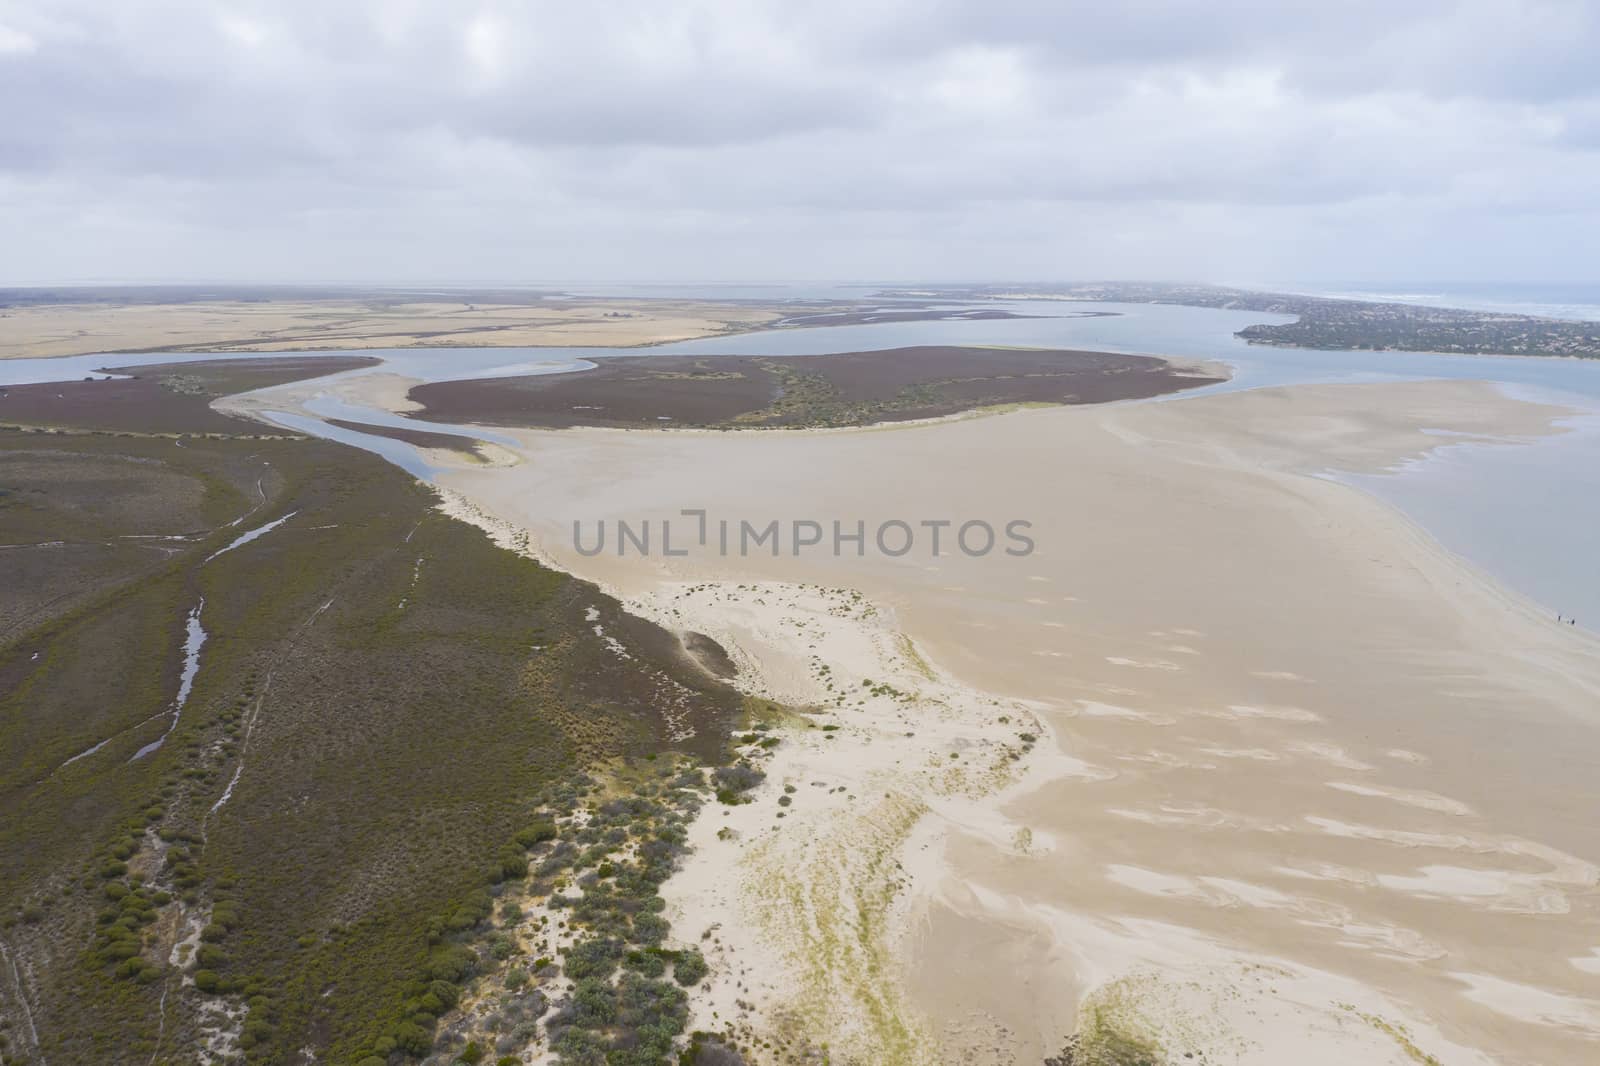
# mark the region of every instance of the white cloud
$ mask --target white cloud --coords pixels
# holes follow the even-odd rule
[[[266,43],[270,35],[269,28],[262,22],[234,12],[218,16],[218,25],[223,34],[231,40],[248,48],[256,48]]]
[[[0,24],[0,56],[9,55],[20,55],[34,52],[37,48],[37,41],[30,35],[21,30]]]
[[[1600,13],[1583,0],[1349,0],[1343,5],[1135,0],[1109,5],[1047,5],[1028,0],[749,0],[618,0],[612,3],[391,0],[234,2],[219,16],[212,0],[0,0],[0,176],[1,281],[87,276],[407,277],[1047,276],[1559,276],[1591,271],[1600,178]]]

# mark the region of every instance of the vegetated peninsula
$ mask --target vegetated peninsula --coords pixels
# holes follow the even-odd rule
[[[595,586],[541,565],[442,509],[434,491],[373,454],[218,414],[209,403],[224,391],[321,374],[370,360],[226,360],[140,368],[140,377],[11,388],[0,440],[0,866],[0,1062],[21,1064],[209,1062],[375,1064],[499,1061],[523,1049],[577,1063],[626,1047],[638,1062],[661,1062],[684,1040],[689,999],[707,971],[694,930],[671,929],[657,891],[684,853],[685,827],[701,803],[734,802],[761,777],[761,711],[725,682],[727,657],[708,637],[667,630],[630,614]],[[700,1034],[694,1044],[718,1052],[720,1035]]]
[[[1250,325],[1234,334],[1254,344],[1333,350],[1415,351],[1460,354],[1492,354],[1600,358],[1600,322],[1582,322],[1505,313],[1256,291],[1200,284],[1128,282],[1097,282],[1057,285],[991,285],[892,293],[896,295],[969,299],[1027,299],[1168,304],[1299,316],[1293,323]]]

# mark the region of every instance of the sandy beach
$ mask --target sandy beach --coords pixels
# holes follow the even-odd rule
[[[710,807],[695,826],[695,855],[666,888],[678,934],[708,950],[715,989],[695,1020],[789,1062],[826,1047],[837,1062],[1038,1062],[1072,1045],[1158,1050],[1177,1062],[1545,1063],[1586,1061],[1600,1045],[1600,832],[1595,826],[1600,647],[1450,555],[1395,510],[1325,474],[1382,470],[1460,439],[1534,439],[1564,411],[1511,400],[1483,383],[1421,383],[1273,388],[1158,403],[1023,410],[986,418],[863,430],[775,433],[501,430],[520,442],[518,465],[443,474],[454,509],[619,594],[639,613],[722,641],[741,668],[740,685],[798,708],[752,805]],[[714,552],[718,521],[954,522],[937,557],[923,540],[899,558],[873,550]],[[600,520],[674,520],[675,555],[575,551],[573,521],[590,548]],[[1027,520],[1032,554],[968,556],[950,544],[955,525]],[[702,549],[681,509],[705,509],[713,532]]]

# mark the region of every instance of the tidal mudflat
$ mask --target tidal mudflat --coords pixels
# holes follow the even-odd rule
[[[698,1017],[788,1047],[827,1045],[842,1061],[1034,1062],[1070,1047],[1117,1046],[1236,1062],[1580,1062],[1600,1037],[1600,1007],[1589,962],[1600,939],[1594,823],[1600,647],[1449,554],[1393,509],[1323,473],[1385,469],[1461,436],[1534,438],[1557,432],[1564,409],[1512,400],[1478,382],[1423,382],[1263,389],[1163,403],[1022,410],[982,420],[794,433],[511,431],[523,462],[503,469],[446,471],[439,481],[562,567],[598,581],[646,617],[713,636],[742,668],[739,685],[805,711],[784,735],[752,804],[707,812],[691,831],[695,855],[665,891],[678,921],[711,931],[714,998]],[[672,519],[687,505],[731,518],[1029,519],[1037,549],[1026,557],[693,551],[685,557],[577,553],[572,521]]]

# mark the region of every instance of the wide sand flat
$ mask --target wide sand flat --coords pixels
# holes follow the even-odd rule
[[[709,633],[731,646],[754,690],[822,708],[813,720],[840,728],[799,730],[778,750],[757,803],[702,817],[694,859],[667,887],[683,937],[713,928],[716,1000],[699,1024],[830,1045],[838,1062],[1032,1062],[1059,1051],[1075,1025],[1114,1030],[1213,1062],[1585,1062],[1600,1050],[1600,870],[1600,647],[1486,580],[1384,504],[1318,474],[1329,468],[1379,470],[1440,444],[1425,428],[1499,437],[1545,434],[1558,411],[1512,401],[1474,382],[1278,388],[1115,407],[1037,410],[939,424],[819,433],[523,431],[520,466],[445,475],[458,503],[522,530],[558,564],[611,585],[655,617]],[[1028,557],[782,555],[590,558],[573,551],[571,521],[661,518],[688,506],[736,520],[1029,519],[1038,550]],[[785,783],[796,790],[782,821],[774,802]]]
[[[441,302],[394,302],[330,299],[316,300],[207,301],[166,304],[65,304],[0,309],[0,358],[34,358],[113,351],[261,352],[303,350],[350,350],[417,347],[638,346],[759,328],[782,316],[780,312],[739,304],[668,300],[535,301],[524,304]]]

